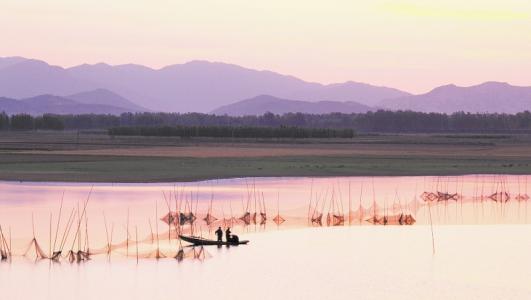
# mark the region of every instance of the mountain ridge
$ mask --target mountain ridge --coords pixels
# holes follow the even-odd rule
[[[66,96],[65,98],[71,99],[81,103],[88,104],[94,104],[115,106],[120,108],[129,109],[134,112],[149,111],[149,110],[136,104],[121,96],[113,92],[106,89],[99,88],[94,90],[83,92],[78,93]]]
[[[531,87],[519,86],[515,86],[505,82],[488,81],[480,84],[469,86],[458,86],[454,84],[450,84],[437,87],[427,93],[423,94],[391,99],[382,100],[377,106],[393,110],[410,110],[424,112],[432,112],[451,113],[459,111],[475,113],[514,113],[531,110]]]
[[[531,109],[531,87],[514,86],[507,83],[490,81],[476,85],[464,87],[453,84],[436,87],[427,93],[415,95],[390,87],[378,86],[352,81],[328,84],[305,81],[296,77],[265,70],[255,70],[233,64],[195,60],[181,64],[174,64],[156,69],[136,64],[111,65],[104,63],[80,65],[68,68],[50,65],[43,61],[18,57],[0,58],[0,96],[17,99],[47,94],[67,96],[95,90],[103,89],[120,96],[107,98],[124,106],[124,99],[130,102],[128,108],[168,112],[209,112],[242,99],[250,99],[259,95],[270,95],[276,98],[310,102],[328,101],[337,102],[355,102],[371,107],[394,110],[407,110],[450,113],[458,111],[512,113]]]
[[[93,103],[91,104],[78,102],[74,100],[65,97],[47,94],[21,99],[15,99],[3,97],[0,97],[0,112],[4,112],[10,115],[24,113],[33,115],[52,114],[111,114],[118,115],[125,112],[131,112],[131,110],[126,108],[103,104]]]
[[[368,85],[355,85],[350,82],[328,85],[305,81],[290,75],[285,75],[266,70],[255,70],[232,64],[199,60],[192,61],[182,64],[175,64],[157,69],[131,64],[113,66],[104,63],[92,64],[84,64],[68,68],[47,65],[44,61],[26,60],[31,62],[26,65],[19,63],[0,70],[0,95],[11,98],[21,98],[44,94],[69,95],[89,90],[101,88],[109,90],[122,96],[140,106],[157,111],[184,112],[207,112],[220,106],[229,104],[239,99],[246,99],[264,94],[273,95],[280,98],[317,101],[323,100],[340,101],[367,101],[376,102],[384,98],[411,95],[399,90]],[[26,86],[27,81],[40,83],[30,87]],[[32,65],[36,68],[38,72],[27,69]],[[48,69],[47,74],[42,69]]]
[[[313,102],[285,99],[278,98],[270,95],[260,95],[252,98],[243,100],[217,108],[210,113],[220,115],[238,116],[253,115],[262,115],[268,112],[276,114],[295,113],[323,114],[336,112],[349,113],[360,113],[372,110],[372,108],[359,103],[353,102],[323,101]]]

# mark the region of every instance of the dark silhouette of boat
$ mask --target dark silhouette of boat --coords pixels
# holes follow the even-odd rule
[[[219,242],[215,240],[206,239],[201,237],[189,236],[179,235],[179,238],[184,241],[188,242],[194,245],[198,246],[203,245],[201,246],[214,245],[237,245],[246,244],[250,242],[248,240],[244,240],[236,242],[230,242],[222,241],[224,242]]]

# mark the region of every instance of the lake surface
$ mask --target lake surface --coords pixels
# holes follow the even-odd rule
[[[11,260],[0,262],[0,292],[8,299],[165,299],[172,297],[239,299],[320,299],[332,297],[339,299],[363,298],[432,299],[522,299],[531,297],[531,226],[528,221],[531,211],[528,196],[529,176],[472,175],[452,177],[256,178],[168,184],[140,184],[0,183],[0,226],[14,255]],[[211,238],[216,227],[230,225],[242,239],[252,240],[248,246],[190,248],[176,239],[177,231]],[[181,226],[163,218],[176,211],[195,214],[195,222]],[[37,258],[33,237],[45,256],[62,247],[64,257],[57,262]],[[88,249],[94,254],[89,261],[69,262],[66,252]],[[185,255],[180,263],[174,257],[181,248]],[[400,216],[412,216],[415,221],[407,225]],[[274,222],[275,216],[281,216],[286,222]],[[209,214],[212,222],[209,226],[205,219]],[[155,252],[167,258],[155,259]],[[321,222],[311,222],[321,214]],[[382,222],[370,222],[376,216]]]

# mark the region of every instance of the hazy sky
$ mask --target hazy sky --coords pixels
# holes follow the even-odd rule
[[[136,63],[157,67],[197,59],[233,63],[251,68],[271,70],[308,80],[326,83],[352,80],[396,87],[413,92],[424,92],[437,85],[452,83],[470,85],[489,80],[504,81],[520,85],[531,85],[531,0],[444,0],[439,1],[419,0],[404,1],[398,0],[325,0],[321,1],[303,0],[235,0],[186,0],[0,0],[0,56],[21,56],[42,59],[57,65],[70,66],[82,63],[106,62],[111,64]]]

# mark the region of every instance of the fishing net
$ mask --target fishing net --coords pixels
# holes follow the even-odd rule
[[[23,254],[23,256],[28,257],[32,257],[36,259],[41,259],[48,258],[48,257],[42,249],[36,239],[37,238],[33,238],[27,247]]]
[[[279,225],[285,222],[286,221],[282,216],[278,215],[274,217],[273,220],[275,223],[275,224]]]
[[[437,192],[437,201],[447,201],[451,200],[458,201],[462,198],[461,197],[458,193],[453,193],[453,194],[445,192]]]
[[[515,200],[520,201],[528,201],[530,199],[529,195],[525,194],[519,194],[515,196]]]
[[[322,213],[318,213],[313,216],[312,215],[311,222],[313,225],[317,225],[322,226],[322,219],[323,215]]]
[[[8,259],[11,255],[11,251],[10,247],[3,234],[1,227],[0,228],[0,260],[4,260]]]
[[[239,220],[243,221],[245,225],[250,225],[251,221],[251,213],[249,212],[245,212],[244,215],[239,218]]]
[[[266,223],[267,219],[266,213],[261,212],[260,215],[260,225],[264,225]]]
[[[410,214],[400,214],[396,215],[374,216],[373,216],[365,221],[375,225],[413,225],[416,221],[414,217]]]
[[[332,215],[332,225],[335,226],[340,226],[344,225],[345,221],[345,217],[342,215],[334,215],[336,214]]]
[[[438,195],[436,193],[430,192],[423,192],[420,197],[426,202],[430,202],[437,201],[438,199]]]
[[[217,221],[218,219],[211,214],[209,213],[207,213],[207,214],[203,220],[204,220],[207,225],[210,225]]]
[[[509,193],[505,192],[496,192],[487,197],[496,202],[501,202],[505,203],[509,201],[510,200],[510,196]]]

